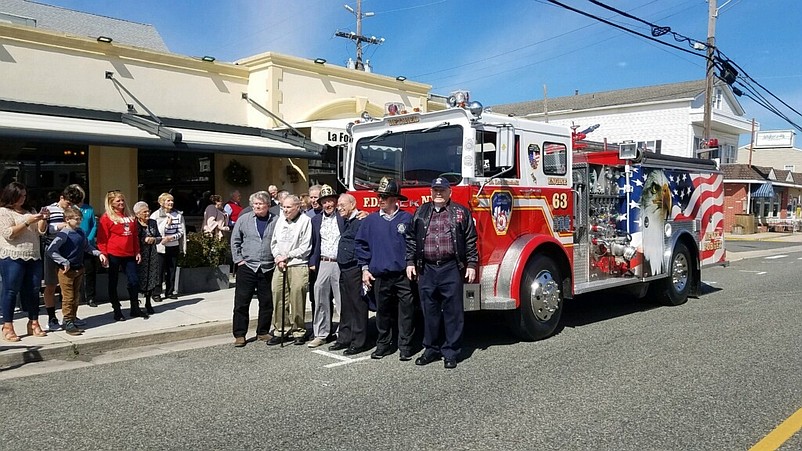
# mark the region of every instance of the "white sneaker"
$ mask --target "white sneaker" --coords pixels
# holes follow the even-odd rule
[[[310,348],[316,348],[325,344],[325,340],[319,338],[315,338],[310,342],[306,345]]]
[[[61,326],[57,318],[53,318],[49,320],[48,325],[48,332],[55,332],[61,329]]]
[[[86,321],[78,317],[76,317],[73,322],[76,326],[84,326],[86,325]]]

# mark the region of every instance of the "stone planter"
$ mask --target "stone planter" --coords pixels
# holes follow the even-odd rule
[[[222,267],[177,268],[176,284],[178,293],[184,294],[216,291],[229,288],[228,266],[220,266]]]

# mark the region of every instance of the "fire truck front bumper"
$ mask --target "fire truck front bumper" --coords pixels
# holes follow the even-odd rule
[[[464,311],[492,310],[512,310],[516,308],[516,300],[512,298],[499,297],[495,296],[482,296],[480,284],[469,284],[465,283],[463,287]]]

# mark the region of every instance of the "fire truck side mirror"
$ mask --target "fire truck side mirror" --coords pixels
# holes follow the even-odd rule
[[[496,146],[496,156],[495,167],[499,168],[504,167],[510,167],[514,165],[515,153],[515,129],[510,125],[505,125],[500,128],[497,135]]]
[[[323,151],[321,152],[322,162],[336,164],[340,161],[338,155],[339,146],[335,146],[325,145]]]

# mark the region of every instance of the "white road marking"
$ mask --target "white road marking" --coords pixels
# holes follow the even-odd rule
[[[739,270],[740,272],[753,273],[757,275],[763,275],[768,273],[765,271],[746,270],[745,270]]]
[[[364,356],[366,357],[362,357],[353,359],[346,359],[349,361],[343,361],[326,365],[323,367],[327,368],[331,368],[345,365],[365,360],[370,359],[370,356]]]
[[[778,255],[766,257],[764,258],[769,260],[772,259],[776,259],[788,257],[788,255],[782,254],[780,255]]]
[[[353,360],[347,357],[332,353],[322,350],[316,350],[311,352],[332,358],[343,361],[348,361]]]
[[[714,281],[702,281],[703,284],[711,285],[715,285],[718,283]]]
[[[351,358],[347,357],[321,350],[316,350],[311,352],[321,355],[335,359],[340,361],[325,365],[324,364],[324,368],[332,368],[349,364],[365,360],[370,359],[370,355],[358,358]]]

